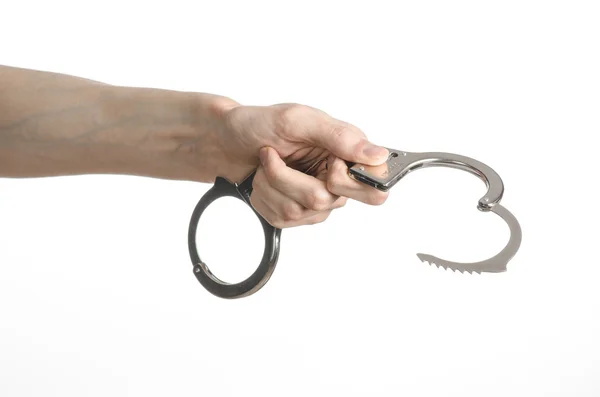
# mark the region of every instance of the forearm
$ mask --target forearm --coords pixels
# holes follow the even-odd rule
[[[81,174],[123,174],[211,182],[219,171],[214,160],[221,155],[218,140],[219,120],[226,110],[236,105],[232,100],[214,95],[141,88],[118,87],[66,75],[0,66],[0,177],[32,177]]]

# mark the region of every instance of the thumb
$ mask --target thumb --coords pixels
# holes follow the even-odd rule
[[[313,139],[314,143],[326,149],[336,156],[346,161],[368,165],[379,165],[385,162],[389,155],[388,150],[369,141],[362,131],[355,127],[341,124],[343,125],[336,125],[313,135]]]
[[[270,147],[266,146],[260,149],[259,154],[259,159],[262,166],[266,169],[271,169],[282,166],[286,165],[279,155],[277,151]]]

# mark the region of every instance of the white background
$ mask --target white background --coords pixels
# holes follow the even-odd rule
[[[598,259],[598,134],[600,130],[600,14],[594,1],[424,1],[414,2],[114,1],[92,2],[40,1],[2,1],[0,9],[0,63],[78,75],[114,84],[211,92],[229,96],[245,104],[303,103],[320,108],[363,129],[377,143],[406,151],[447,151],[474,157],[493,167],[505,181],[504,205],[517,216],[523,229],[523,246],[504,274],[472,276],[443,271],[420,263],[416,251],[464,261],[483,259],[501,250],[509,235],[501,219],[475,210],[485,185],[467,173],[448,169],[428,169],[410,175],[395,187],[386,205],[376,208],[352,202],[321,225],[284,230],[279,264],[272,280],[258,293],[243,300],[225,301],[208,294],[193,277],[186,239],[189,215],[208,185],[121,176],[89,176],[27,180],[0,180],[0,396],[308,396],[600,396],[600,263]],[[200,235],[214,246],[203,255],[221,277],[240,278],[250,272],[261,252],[261,231],[243,204],[224,200],[210,209]],[[239,220],[224,222],[226,212]]]

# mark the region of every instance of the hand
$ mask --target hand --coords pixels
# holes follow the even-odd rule
[[[349,178],[344,160],[378,166],[386,160],[388,151],[370,143],[359,129],[311,107],[289,104],[264,107],[245,107],[229,98],[213,94],[115,86],[67,75],[0,66],[0,176],[27,177],[91,174],[124,174],[209,183],[221,176],[238,183],[258,167],[251,198],[253,207],[271,224],[280,228],[321,222],[326,219],[332,210],[343,206],[348,198],[371,204],[382,204],[387,195]],[[309,167],[322,159],[328,161],[308,174]]]
[[[219,130],[218,137],[220,152],[217,168],[221,175],[232,181],[240,182],[258,166],[254,182],[251,204],[273,226],[283,228],[323,222],[330,214],[332,210],[344,206],[348,198],[372,205],[381,205],[387,198],[387,194],[350,178],[345,160],[368,165],[378,165],[384,163],[388,156],[388,151],[369,142],[364,133],[357,127],[331,117],[322,111],[306,106],[289,104],[266,107],[237,106],[225,113],[225,127]],[[309,174],[304,173],[313,165],[321,160],[321,165]]]

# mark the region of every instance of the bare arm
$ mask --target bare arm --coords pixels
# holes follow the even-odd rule
[[[252,203],[255,209],[273,225],[281,228],[321,222],[350,198],[374,205],[382,204],[388,195],[349,178],[345,161],[375,165],[383,163],[388,157],[387,150],[371,143],[360,129],[311,107],[295,104],[283,104],[271,106],[242,106],[231,99],[216,95],[145,88],[119,87],[67,75],[0,66],[0,177],[35,177],[86,174],[123,174],[212,183],[218,175],[240,183],[251,171],[256,170]],[[303,173],[309,166],[327,159],[328,167],[321,167],[316,175],[309,176]]]
[[[31,177],[101,173],[110,174],[126,174],[207,182],[213,181],[217,173],[227,173],[219,167],[217,159],[222,156],[217,140],[220,121],[227,110],[237,105],[233,100],[215,95],[142,88],[118,87],[67,75],[0,66],[0,177]]]

